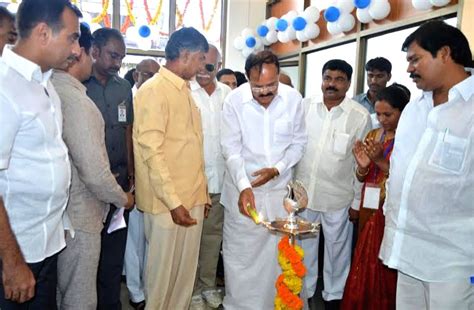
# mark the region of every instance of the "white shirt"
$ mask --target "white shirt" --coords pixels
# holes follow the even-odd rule
[[[304,151],[307,140],[305,131],[303,106],[301,104],[301,95],[294,89],[281,83],[279,84],[278,93],[266,109],[253,98],[250,88],[250,84],[246,83],[230,93],[225,100],[222,118],[221,144],[227,168],[222,193],[221,201],[225,207],[237,207],[238,194],[246,188],[251,188],[250,182],[256,178],[250,175],[261,168],[276,167],[280,174],[277,178],[253,190],[259,192],[284,191],[287,185],[292,179],[293,174],[292,169],[300,159]]]
[[[223,102],[225,98],[231,91],[230,87],[222,83],[216,81],[216,88],[211,96],[195,81],[191,81],[191,85],[192,95],[195,102],[200,111],[202,123],[205,169],[208,182],[208,192],[215,194],[221,192],[224,177],[225,167],[225,163],[220,144],[220,126]]]
[[[39,262],[61,250],[65,245],[62,217],[67,203],[70,180],[70,166],[67,149],[62,139],[62,118],[60,100],[50,81],[51,71],[43,73],[38,65],[16,54],[9,48],[5,48],[0,64],[0,194],[3,198],[11,226],[27,263]]]
[[[308,136],[308,144],[306,152],[296,169],[296,179],[302,181],[308,191],[308,208],[317,211],[336,211],[345,208],[351,204],[354,209],[359,209],[362,184],[357,180],[354,173],[356,165],[352,152],[352,148],[356,140],[362,140],[371,128],[370,116],[366,108],[350,98],[346,97],[341,103],[330,110],[321,102],[317,102],[314,98],[303,99],[306,113],[306,124]]]
[[[397,128],[394,147],[391,157],[390,176],[385,207],[386,225],[380,255],[385,264],[413,277],[429,282],[449,281],[456,279],[468,280],[474,273],[474,128],[474,76],[471,76],[450,89],[447,102],[434,107],[431,92],[424,92],[421,97],[413,101],[404,109]]]

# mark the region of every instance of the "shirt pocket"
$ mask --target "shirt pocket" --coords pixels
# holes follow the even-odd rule
[[[343,157],[347,156],[349,149],[351,145],[352,138],[351,135],[343,132],[334,132],[332,142],[332,152],[336,155]]]
[[[293,124],[290,120],[284,119],[279,119],[275,121],[274,130],[274,142],[277,143],[283,143],[281,144],[289,143],[291,142],[293,135]]]
[[[435,146],[428,162],[430,166],[455,174],[461,174],[463,170],[467,153],[468,139],[458,137],[449,133],[448,129],[445,133],[439,132],[437,137]]]

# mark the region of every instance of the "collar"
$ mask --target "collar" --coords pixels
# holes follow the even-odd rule
[[[53,69],[53,79],[66,83],[71,86],[81,91],[82,92],[86,92],[87,88],[77,79],[73,76],[67,72],[65,71],[55,69],[54,71]]]
[[[350,101],[351,99],[346,96],[339,105],[336,106],[331,109],[341,109],[342,111],[347,113],[350,112]],[[325,106],[324,103],[324,98],[323,101],[320,102],[320,104]]]
[[[163,65],[160,70],[159,75],[166,79],[170,82],[177,88],[180,90],[186,87],[187,83],[187,81],[186,81],[165,67]]]
[[[106,85],[106,86],[111,82],[119,83],[119,76],[117,75],[113,75],[107,80]],[[99,80],[98,80],[94,74],[93,73],[87,81],[93,81],[98,84],[102,86],[102,85]]]
[[[464,100],[464,101],[468,101],[474,94],[474,68],[469,68],[467,67],[464,69],[472,75],[470,76],[459,83],[453,86],[449,91],[448,96],[448,101],[455,96],[454,93],[455,92],[459,93]],[[433,92],[431,91],[423,91],[421,97],[420,95],[419,100],[423,100],[428,99],[432,104]]]
[[[3,51],[3,61],[11,68],[16,71],[21,75],[28,81],[34,81],[40,84],[45,87],[47,86],[47,83],[52,74],[52,70],[49,70],[43,73],[39,65],[15,53],[12,49],[12,45],[6,45]]]

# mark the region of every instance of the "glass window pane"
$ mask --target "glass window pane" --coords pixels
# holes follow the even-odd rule
[[[356,55],[356,42],[352,42],[346,44],[314,52],[307,55],[306,64],[305,93],[305,97],[315,97],[318,101],[322,100],[322,93],[321,89],[322,79],[322,68],[326,62],[332,59],[342,59],[351,65],[354,70],[355,65]],[[350,89],[348,91],[346,96],[353,97],[353,87],[354,83],[351,83]],[[356,77],[353,72],[352,80]]]
[[[222,29],[221,18],[221,10],[222,0],[176,0],[176,27],[177,29],[183,26],[190,27],[192,26],[205,35],[209,43],[211,43],[220,48],[221,43],[220,41]]]
[[[125,36],[126,44],[128,48],[135,48],[145,50],[164,50],[169,36],[169,8],[170,0],[120,0],[120,17],[121,31]]]
[[[369,39],[367,43],[367,61],[376,57],[383,57],[388,59],[392,64],[392,77],[388,85],[392,84],[394,82],[405,85],[410,91],[413,98],[417,97],[421,92],[412,81],[407,72],[406,72],[408,64],[406,60],[406,53],[401,50],[404,40],[419,27],[412,27]],[[451,18],[444,21],[453,26],[456,26],[457,18]],[[364,87],[364,91],[368,90],[367,80],[365,78]]]

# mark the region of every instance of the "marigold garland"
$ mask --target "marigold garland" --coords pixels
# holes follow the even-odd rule
[[[220,0],[215,0],[213,8],[212,13],[206,25],[203,6],[203,0],[200,0],[199,2],[200,14],[202,29],[207,33],[211,27],[215,15],[217,10],[217,6],[218,6]]]
[[[102,5],[103,5],[101,13],[95,17],[90,21],[93,23],[99,23],[103,21],[107,16],[107,13],[109,5],[109,0],[102,0]]]
[[[303,263],[304,252],[302,248],[297,245],[293,246],[290,244],[289,237],[285,236],[280,241],[278,245],[279,254],[278,257],[278,261],[282,269],[283,273],[279,276],[275,285],[277,292],[274,303],[275,303],[275,309],[280,310],[298,310],[303,308],[303,300],[298,296],[302,289],[303,282],[302,279],[306,273],[306,269]]]

